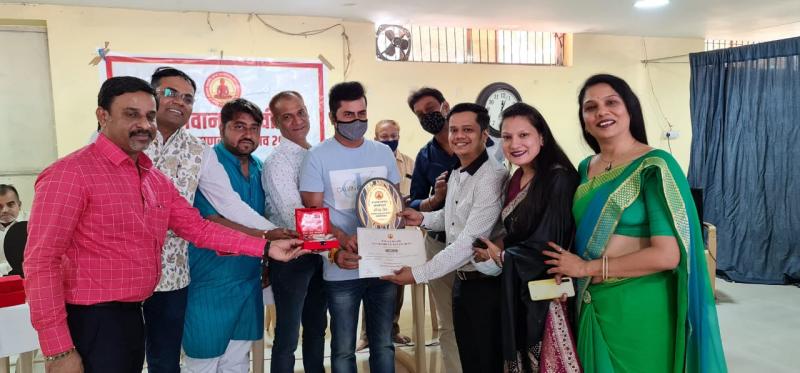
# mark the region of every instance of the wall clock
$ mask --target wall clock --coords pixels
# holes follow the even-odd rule
[[[500,134],[501,114],[504,109],[516,103],[521,101],[521,97],[517,90],[508,83],[498,82],[487,85],[480,93],[475,102],[487,108],[490,118],[489,134],[495,138],[499,138]]]

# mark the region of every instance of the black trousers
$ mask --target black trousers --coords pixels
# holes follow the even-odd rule
[[[106,373],[110,372],[125,373],[141,373],[144,360],[144,340],[145,336],[141,305],[136,303],[113,302],[96,305],[85,306],[66,304],[68,327],[77,351],[82,359],[85,373]]]
[[[455,279],[453,290],[453,324],[463,373],[484,373],[503,372],[501,325],[500,321],[501,313],[501,283],[500,276],[466,280]]]

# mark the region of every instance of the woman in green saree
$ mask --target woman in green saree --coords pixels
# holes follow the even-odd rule
[[[585,372],[687,372],[710,373],[727,371],[721,343],[714,301],[706,269],[700,224],[685,176],[670,153],[648,147],[641,108],[637,97],[622,79],[609,75],[594,75],[586,81],[579,95],[579,115],[585,140],[596,153],[579,164],[581,182],[574,197],[573,212],[577,226],[575,255],[552,243],[554,250],[545,252],[551,259],[547,263],[554,266],[548,272],[579,278],[576,301],[578,310],[578,354]]]

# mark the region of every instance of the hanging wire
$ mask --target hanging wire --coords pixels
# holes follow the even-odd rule
[[[258,14],[251,13],[251,16],[253,16],[261,22],[266,27],[278,33],[289,36],[297,36],[306,37],[318,35],[333,29],[340,27],[342,31],[341,34],[343,46],[343,53],[344,67],[343,71],[344,79],[346,80],[350,68],[352,57],[350,45],[350,40],[345,27],[341,22],[327,27],[299,32],[292,32],[286,31],[268,23]]]
[[[211,16],[211,12],[207,12],[207,16],[206,18],[207,24],[210,29],[212,32],[215,31],[211,23],[210,16]]]
[[[661,116],[666,123],[668,127],[668,131],[671,132],[673,128],[673,126],[667,117],[664,113],[659,99],[655,92],[652,77],[650,72],[649,65],[646,43],[645,38],[642,38],[642,45],[645,59],[643,62],[645,66],[645,70],[648,78],[650,90],[658,109]],[[672,154],[671,141],[670,136],[666,137],[668,145],[669,151]]]

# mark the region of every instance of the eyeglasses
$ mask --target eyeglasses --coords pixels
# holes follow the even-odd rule
[[[192,94],[186,93],[181,94],[181,93],[174,89],[169,87],[163,89],[156,92],[160,94],[165,98],[178,99],[187,105],[192,106],[196,100]]]
[[[235,122],[227,126],[227,127],[236,132],[241,133],[248,132],[256,134],[260,134],[261,130],[261,126],[256,124],[257,125],[248,125],[239,122]]]

